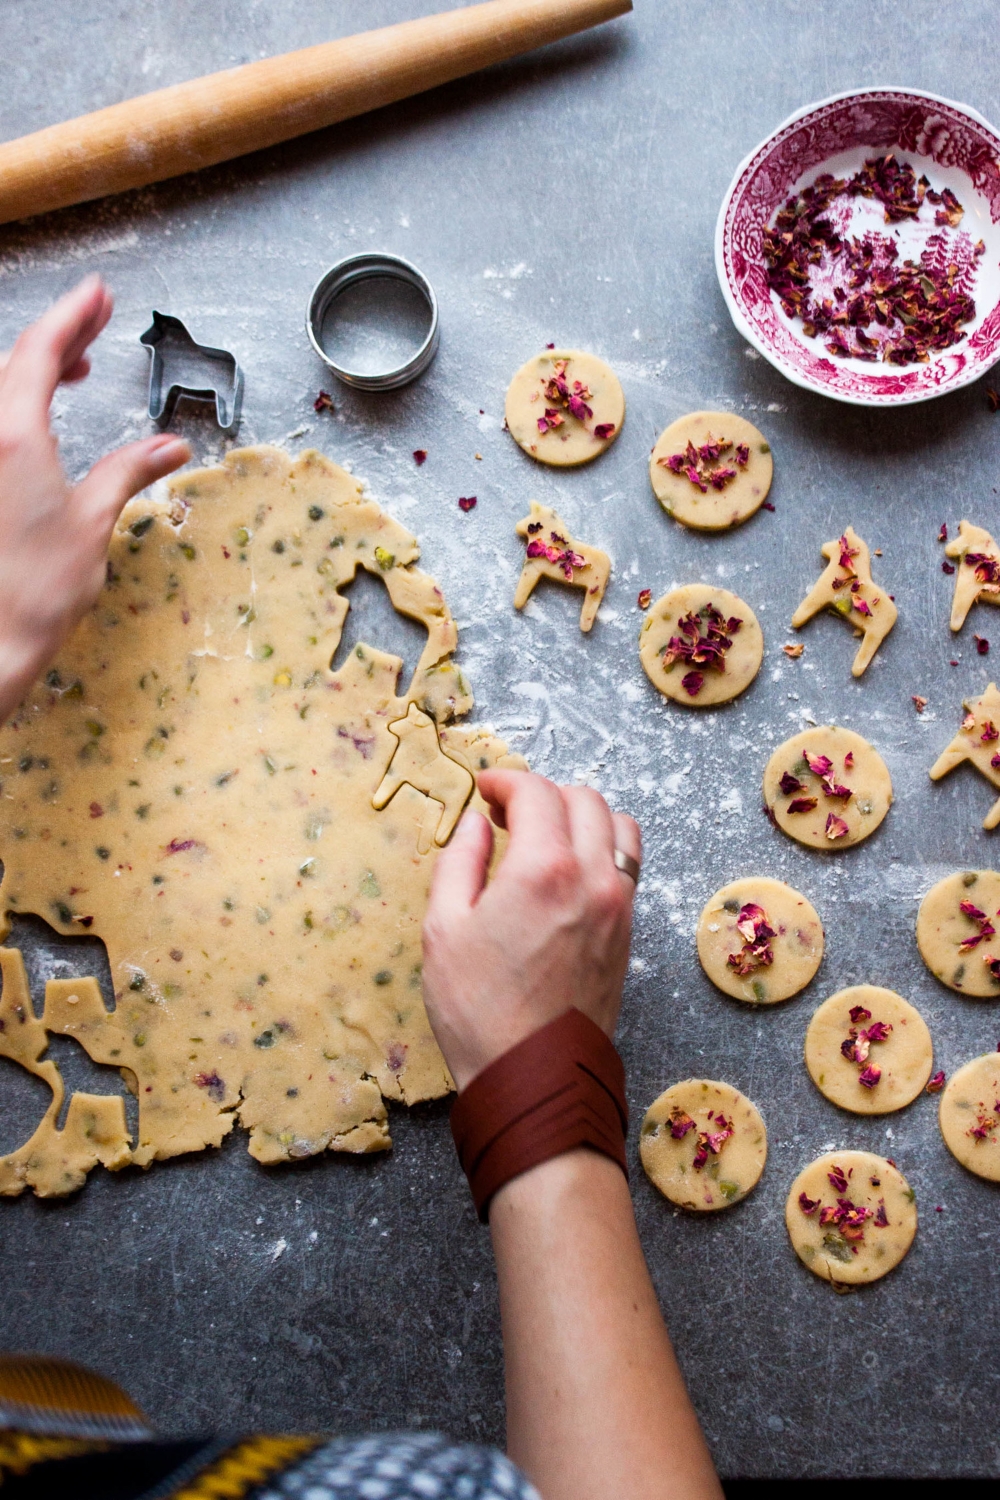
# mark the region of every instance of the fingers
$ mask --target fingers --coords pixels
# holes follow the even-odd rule
[[[56,387],[67,372],[75,368],[89,345],[107,323],[112,311],[112,299],[97,276],[86,279],[46,311],[41,318],[22,333],[11,352],[3,373],[5,415],[16,431],[47,418],[48,409]]]
[[[599,874],[613,867],[614,833],[611,811],[601,794],[589,787],[576,786],[559,788],[566,808],[573,847],[584,869]]]
[[[90,358],[84,355],[65,371],[62,377],[62,384],[74,383],[84,379],[90,373],[91,363]]]
[[[642,842],[641,831],[636,820],[627,815],[616,813],[612,815],[614,835],[614,847],[633,857],[642,866]],[[619,877],[625,884],[629,896],[633,898],[638,884],[626,871],[619,871]]]
[[[493,835],[489,822],[482,814],[470,808],[464,812],[448,844],[438,855],[434,869],[428,911],[431,918],[451,912],[466,910],[474,904],[484,887],[493,844]]]
[[[191,450],[185,441],[170,434],[162,434],[126,446],[112,452],[97,462],[83,481],[76,487],[75,496],[80,505],[99,521],[112,524],[127,501],[149,485],[175,470],[191,458]]]
[[[507,771],[494,769],[480,773],[477,784],[480,794],[490,806],[492,820],[498,827],[507,829],[513,840],[528,840],[533,830],[540,836],[553,835],[563,840],[569,839],[569,822],[559,788],[555,784],[536,774],[522,771]]]

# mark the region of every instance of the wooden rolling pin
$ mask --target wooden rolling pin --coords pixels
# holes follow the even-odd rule
[[[159,90],[0,145],[0,224],[160,181],[276,144],[405,98],[623,14],[632,9],[632,0],[489,0],[483,3],[353,36],[234,68]]]

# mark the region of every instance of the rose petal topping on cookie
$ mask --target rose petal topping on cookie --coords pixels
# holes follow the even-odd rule
[[[870,1089],[875,1087],[878,1083],[881,1077],[881,1070],[877,1065],[869,1064],[859,1076],[859,1083],[863,1086]]]
[[[818,799],[813,797],[794,798],[786,807],[786,812],[790,814],[806,813],[811,811],[818,805]]]
[[[980,1111],[977,1116],[977,1124],[969,1128],[966,1134],[979,1142],[989,1138],[990,1134],[996,1129],[997,1119],[986,1112],[981,1104]]]
[[[871,1018],[871,1012],[865,1007],[861,1005],[857,1005],[850,1008],[850,1021],[856,1025],[863,1021]]]
[[[696,1170],[700,1170],[706,1163],[709,1154],[718,1155],[727,1141],[734,1133],[734,1126],[731,1120],[727,1121],[720,1111],[715,1124],[719,1127],[715,1132],[705,1131],[699,1132],[693,1165]]]
[[[1000,563],[995,559],[984,553],[970,552],[965,554],[965,562],[974,568],[978,581],[988,585],[1000,584]]]
[[[809,769],[815,776],[822,777],[829,775],[833,769],[833,762],[825,755],[812,753],[805,750],[804,757]]]
[[[1000,739],[1000,731],[991,720],[985,720],[982,733],[980,737],[982,743],[989,743]]]
[[[727,962],[730,967],[734,968],[739,977],[746,977],[760,968],[770,966],[773,962],[773,952],[769,940],[777,934],[769,924],[765,911],[757,903],[747,903],[739,911],[736,927],[744,941],[740,953],[728,955]]]
[[[682,1139],[691,1130],[696,1128],[695,1122],[687,1112],[675,1105],[671,1111],[670,1132],[674,1139]]]
[[[713,440],[710,434],[707,442],[698,448],[689,440],[683,453],[677,453],[657,459],[657,463],[669,469],[672,473],[685,476],[689,482],[703,493],[707,493],[709,484],[717,491],[722,491],[729,482],[737,477],[737,469],[728,466],[718,466],[721,456],[733,449],[733,442],[723,439]],[[735,450],[735,460],[739,467],[745,467],[749,460],[749,446],[741,443]]]
[[[594,428],[594,436],[601,441],[607,440],[615,431],[615,423],[606,423],[596,424]]]
[[[841,1167],[835,1164],[828,1173],[828,1178],[835,1191],[839,1193],[846,1193],[848,1182],[847,1176]]]
[[[876,1227],[889,1227],[889,1222],[884,1200],[880,1198],[878,1208],[875,1214],[873,1222]]]
[[[820,1206],[820,1200],[814,1200],[809,1198],[804,1191],[799,1194],[798,1203],[801,1210],[804,1214],[808,1216],[814,1213]]]
[[[845,820],[832,813],[828,816],[825,828],[826,837],[832,841],[846,836],[850,830]]]
[[[804,784],[796,777],[786,770],[783,773],[779,783],[780,790],[783,795],[791,796],[793,793],[804,790]]]

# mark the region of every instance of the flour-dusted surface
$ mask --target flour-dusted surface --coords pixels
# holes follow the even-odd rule
[[[838,88],[899,78],[994,113],[1000,87],[991,5],[963,0],[942,48],[940,5],[867,6],[861,32],[854,6],[735,3],[720,53],[716,17],[696,5],[647,0],[630,19],[424,98],[223,169],[0,233],[0,344],[86,270],[102,270],[118,293],[118,315],[98,346],[93,379],[56,400],[70,468],[79,473],[105,446],[144,433],[148,354],[137,343],[154,307],[182,316],[197,339],[233,350],[248,376],[242,443],[283,440],[292,454],[313,445],[352,469],[417,540],[459,623],[458,661],[477,694],[473,714],[550,775],[591,781],[642,821],[648,850],[619,1042],[627,1064],[635,1144],[644,1109],[670,1083],[693,1075],[727,1079],[760,1106],[771,1145],[764,1176],[748,1200],[709,1220],[674,1213],[635,1165],[633,1188],[652,1271],[715,1456],[725,1474],[998,1473],[996,1430],[997,1187],[967,1174],[943,1146],[930,1096],[888,1120],[850,1118],[818,1095],[801,1062],[805,1026],[819,999],[850,983],[873,982],[904,993],[923,1014],[946,1072],[998,1046],[1000,1012],[939,985],[921,962],[912,933],[922,893],[946,873],[996,864],[998,838],[980,827],[995,793],[969,765],[934,786],[926,772],[959,729],[961,699],[982,694],[1000,643],[996,610],[976,604],[961,634],[948,631],[954,579],[942,575],[938,528],[966,517],[997,536],[1000,417],[989,413],[982,385],[906,413],[850,410],[792,388],[734,334],[714,280],[711,231],[735,163],[791,110]],[[85,1194],[60,1206],[24,1198],[0,1205],[0,1246],[17,1271],[5,1294],[4,1341],[87,1359],[120,1378],[164,1427],[437,1425],[461,1437],[502,1437],[502,1385],[493,1264],[454,1157],[443,1105],[390,1109],[391,1156],[264,1170],[232,1138],[215,1154],[166,1162],[148,1174],[95,1172]],[[96,0],[82,10],[11,0],[3,11],[7,71],[0,125],[6,137],[203,71],[436,9],[435,0],[312,0],[129,7]],[[330,375],[311,353],[301,325],[311,285],[336,257],[372,246],[404,254],[428,274],[441,300],[442,347],[427,376],[399,394],[370,397],[334,388],[335,415],[311,407]],[[785,1196],[796,1174],[821,1152],[851,1147],[893,1157],[917,1194],[921,1228],[903,1265],[879,1285],[836,1298],[794,1258],[783,1223]],[[693,928],[708,896],[744,872],[784,878],[814,904],[827,932],[824,964],[802,997],[757,1013],[719,996],[696,963]],[[759,615],[767,646],[763,671],[732,706],[693,715],[661,700],[638,664],[636,592],[697,581],[732,589]],[[773,749],[813,721],[855,728],[887,760],[897,801],[873,838],[830,859],[770,828],[759,810],[762,768]],[[671,420],[696,409],[734,410],[760,427],[774,450],[773,505],[723,536],[698,535],[667,520],[648,485],[649,449]],[[510,373],[549,343],[594,351],[620,376],[629,412],[621,436],[594,466],[561,474],[532,463],[500,429]],[[861,681],[851,680],[852,637],[832,616],[809,624],[799,661],[781,655],[793,611],[817,578],[821,545],[851,525],[882,556],[875,572],[894,592],[900,619]],[[543,583],[521,617],[511,603],[524,552],[513,527],[532,497],[556,509],[573,531],[612,555],[612,582],[592,633],[579,632],[579,591]],[[354,584],[342,653],[362,639],[414,665],[422,643],[383,607],[377,579]],[[36,920],[16,923],[39,1006],[44,978],[92,972],[93,941],[62,946]],[[50,1090],[3,1063],[0,1147],[15,1146],[46,1107]],[[71,1088],[109,1092],[119,1083],[62,1037],[54,1049]],[[181,412],[202,464],[222,454],[217,430]],[[989,659],[976,656],[972,632],[995,639]]]

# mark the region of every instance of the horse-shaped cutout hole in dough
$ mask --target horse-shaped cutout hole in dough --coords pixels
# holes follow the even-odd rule
[[[929,773],[932,780],[939,780],[967,759],[996,787],[1000,790],[1000,693],[994,683],[990,683],[981,697],[963,702],[966,713],[958,733],[938,758]],[[990,810],[982,825],[984,829],[990,830],[1000,825],[1000,798]]]
[[[574,539],[565,524],[554,510],[531,501],[529,515],[516,524],[516,533],[527,540],[526,556],[514,597],[514,607],[519,610],[524,608],[539,580],[544,577],[585,589],[586,593],[581,610],[580,627],[583,632],[589,632],[594,622],[609,580],[611,564],[609,556],[601,550]]]
[[[426,813],[418,834],[418,853],[428,853],[433,842],[442,847],[447,842],[474,788],[474,778],[469,770],[441,749],[436,722],[410,702],[406,716],[386,726],[398,742],[384,777],[372,798],[372,806],[377,810],[383,809],[405,783],[424,794],[428,801]]]
[[[947,556],[957,561],[950,625],[952,632],[960,631],[974,602],[1000,604],[1000,549],[989,532],[963,519],[959,524],[959,534],[947,544],[945,550]]]
[[[828,565],[809,593],[796,610],[790,623],[798,630],[825,607],[831,609],[848,621],[862,638],[852,666],[852,675],[859,678],[870,664],[878,648],[895,623],[899,613],[889,595],[877,588],[872,579],[869,549],[850,526],[839,539],[824,544],[820,552],[828,559]]]

